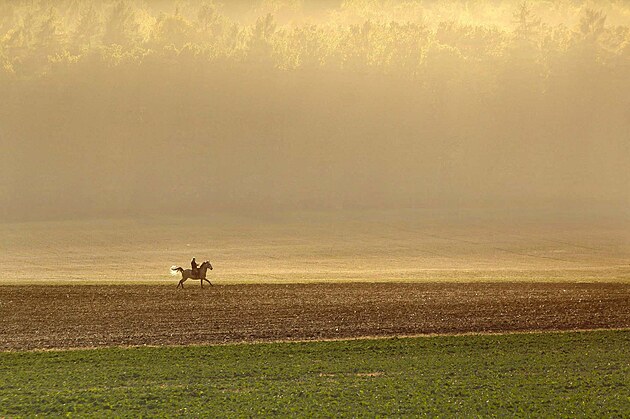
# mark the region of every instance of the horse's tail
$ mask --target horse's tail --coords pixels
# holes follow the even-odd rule
[[[184,271],[182,267],[178,267],[174,265],[170,267],[171,275],[176,276],[178,271],[179,272],[183,273],[183,271]]]

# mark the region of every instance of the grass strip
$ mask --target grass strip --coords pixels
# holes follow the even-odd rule
[[[597,331],[593,332],[455,336],[343,341],[148,348],[114,348],[87,350],[0,353],[0,416],[64,415],[91,416],[166,416],[189,415],[220,416],[384,416],[433,415],[454,416],[549,416],[628,417],[630,411],[630,331]]]

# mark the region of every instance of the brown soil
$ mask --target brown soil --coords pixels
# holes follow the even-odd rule
[[[0,286],[0,350],[16,350],[134,345],[175,345],[287,340],[303,340],[444,333],[532,331],[630,327],[630,284],[530,283],[338,283],[334,284],[248,285],[215,286],[202,289],[188,284],[185,290],[176,290],[174,286]]]

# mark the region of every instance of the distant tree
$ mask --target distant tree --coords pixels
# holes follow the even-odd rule
[[[516,26],[515,31],[516,36],[521,39],[530,39],[538,32],[541,23],[540,19],[535,16],[531,7],[528,2],[525,1],[518,6],[517,11],[513,15],[515,19]]]
[[[601,83],[604,76],[605,66],[613,52],[606,49],[603,45],[602,39],[605,32],[606,15],[602,12],[587,8],[583,12],[576,30],[572,45],[567,52],[567,57],[570,61],[572,69],[571,70],[576,80],[594,85]]]
[[[224,27],[222,16],[217,9],[216,5],[212,2],[204,2],[200,7],[197,13],[197,23],[200,33],[204,36],[218,36],[223,30],[223,25]]]
[[[16,55],[24,52],[35,44],[36,22],[35,14],[29,11],[27,11],[17,25],[6,33],[3,38],[4,47],[9,50],[12,55]]]
[[[588,7],[584,12],[580,19],[579,26],[579,31],[585,40],[596,42],[604,31],[606,18],[607,18],[603,11],[597,11]]]
[[[339,44],[340,51],[343,57],[343,64],[344,68],[354,71],[365,72],[370,64],[369,53],[371,48],[370,42],[374,24],[370,21],[366,21],[360,25],[351,25],[348,30],[343,32],[343,40]]]
[[[279,59],[281,68],[316,68],[322,65],[325,53],[323,50],[320,29],[315,25],[306,26],[295,28],[291,31],[287,33],[282,33],[281,39],[277,43]]]
[[[267,14],[266,16],[258,18],[252,30],[248,45],[248,60],[261,64],[273,64],[273,37],[276,31],[277,26],[272,14]]]
[[[105,24],[105,30],[103,38],[103,43],[110,45],[113,44],[126,45],[135,40],[138,36],[138,25],[135,19],[135,15],[132,9],[123,1],[119,1],[113,8]]]
[[[74,44],[79,48],[84,46],[89,48],[95,44],[102,30],[102,23],[98,13],[93,4],[90,4],[81,12],[77,26],[72,35]]]
[[[37,34],[36,41],[37,45],[42,48],[46,48],[50,50],[55,49],[62,41],[63,34],[62,32],[62,27],[59,15],[57,11],[54,7],[50,7],[47,14],[44,19]]]
[[[16,17],[15,14],[15,9],[10,2],[0,2],[0,39],[14,26]]]
[[[153,29],[151,37],[153,42],[163,45],[172,45],[178,48],[180,48],[187,43],[193,41],[193,34],[194,32],[192,24],[184,17],[179,12],[177,8],[174,14],[162,14],[158,19]]]

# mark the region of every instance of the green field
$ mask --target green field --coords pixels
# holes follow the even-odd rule
[[[264,415],[344,416],[383,415],[403,416],[423,414],[447,416],[516,416],[621,417],[630,415],[630,331],[602,331],[544,334],[481,335],[296,343],[256,344],[220,346],[106,349],[68,351],[0,353],[0,416],[63,415],[166,415],[241,416]]]

